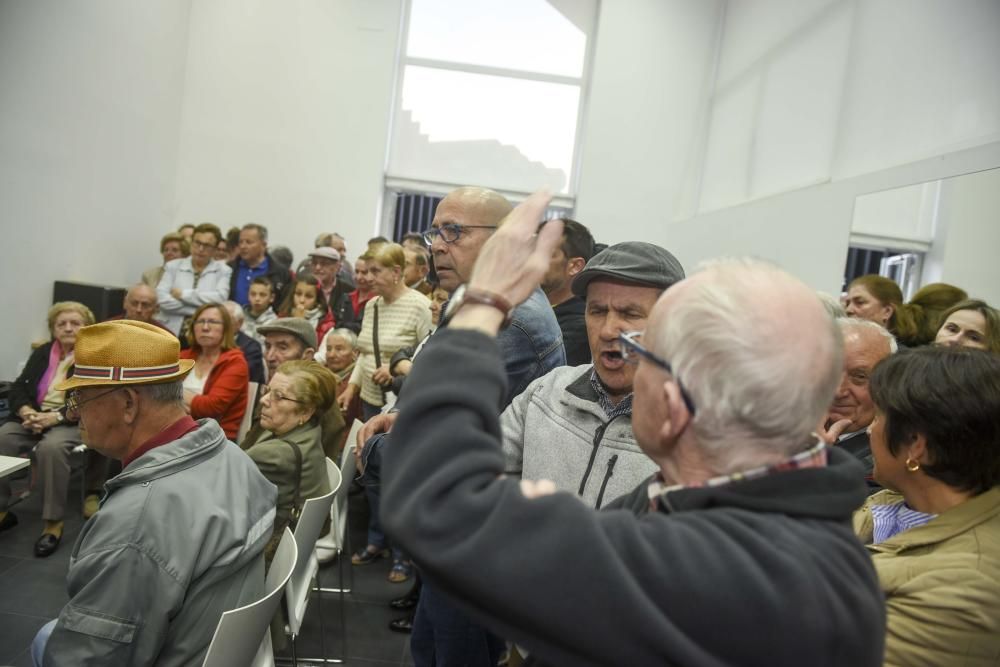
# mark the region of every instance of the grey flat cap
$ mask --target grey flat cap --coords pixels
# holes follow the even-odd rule
[[[682,265],[670,252],[656,245],[644,242],[624,242],[609,247],[592,257],[583,270],[574,278],[571,287],[574,294],[581,297],[586,297],[587,287],[592,280],[604,278],[644,286],[658,287],[664,289],[686,278]]]
[[[317,349],[317,336],[315,328],[306,320],[302,318],[278,318],[258,327],[256,331],[262,334],[275,333],[287,333],[295,336],[302,340],[307,348]]]

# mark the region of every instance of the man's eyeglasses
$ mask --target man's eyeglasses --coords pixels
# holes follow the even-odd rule
[[[214,250],[218,248],[216,244],[200,242],[200,241],[193,240],[191,243],[191,247],[203,250]]]
[[[640,356],[672,375],[678,386],[683,400],[690,413],[694,415],[696,411],[694,403],[680,379],[673,370],[669,362],[655,355],[640,344],[637,339],[642,335],[642,331],[620,332],[619,337],[621,344],[621,353],[624,361],[633,365],[638,363]]]
[[[431,245],[437,236],[440,236],[443,241],[447,244],[451,244],[457,241],[466,230],[471,229],[496,229],[495,225],[491,226],[487,225],[463,225],[452,223],[445,223],[436,228],[432,228],[422,233],[423,239],[427,245]]]
[[[305,405],[307,402],[293,398],[284,394],[279,390],[272,390],[269,386],[265,385],[261,389],[261,397],[266,396],[270,396],[271,400],[275,400],[279,401],[284,400]]]
[[[66,417],[75,422],[79,419],[79,413],[80,407],[84,404],[123,389],[124,387],[119,386],[109,390],[95,395],[85,400],[81,400],[79,390],[70,390],[66,395],[65,408],[66,406]]]

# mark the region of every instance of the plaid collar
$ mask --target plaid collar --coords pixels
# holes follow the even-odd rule
[[[596,369],[592,368],[589,380],[597,395],[598,402],[608,417],[609,421],[617,417],[626,415],[631,417],[632,411],[632,407],[633,393],[629,392],[616,406],[612,401],[604,386],[596,372]]]
[[[828,458],[828,450],[826,444],[820,441],[811,447],[789,458],[774,464],[762,466],[745,471],[716,477],[697,483],[685,485],[681,484],[668,485],[663,477],[661,472],[657,472],[647,488],[651,511],[658,511],[660,498],[664,494],[687,488],[712,487],[720,486],[734,482],[759,478],[778,472],[810,468],[826,467]]]

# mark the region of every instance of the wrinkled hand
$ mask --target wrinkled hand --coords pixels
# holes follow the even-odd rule
[[[171,296],[176,299],[181,299],[183,295],[183,291],[179,288],[175,287],[170,290]]]
[[[398,413],[389,412],[391,413],[381,413],[368,420],[358,432],[356,447],[356,452],[360,452],[367,440],[380,433],[389,433],[398,417]]]
[[[56,412],[34,412],[28,415],[22,423],[26,429],[37,435],[42,433],[46,430],[59,423],[59,419]]]
[[[341,411],[346,414],[354,397],[355,389],[355,385],[348,384],[347,388],[337,397],[337,403]]]
[[[544,190],[535,193],[512,210],[500,227],[484,245],[478,257],[469,283],[469,287],[504,296],[514,305],[522,303],[539,284],[549,267],[553,251],[562,239],[563,225],[561,221],[551,221],[538,228],[552,195]]]
[[[836,443],[841,434],[850,426],[852,420],[846,419],[841,419],[831,424],[828,429],[825,425],[826,420],[824,416],[822,421],[818,424],[815,432],[818,437],[828,445],[832,445]]]
[[[372,376],[373,381],[378,385],[384,387],[391,384],[393,379],[388,364],[384,364],[375,370]]]

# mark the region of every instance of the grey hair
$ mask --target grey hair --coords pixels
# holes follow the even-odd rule
[[[261,241],[266,243],[268,239],[268,232],[267,228],[263,225],[256,223],[251,223],[244,224],[241,230],[253,230],[257,231]]]
[[[153,402],[166,404],[175,403],[183,404],[183,382],[178,380],[172,382],[142,385],[135,387],[145,398]]]
[[[778,267],[754,259],[726,259],[702,266],[701,270],[711,274],[711,279],[691,280],[657,329],[657,337],[650,345],[671,362],[677,378],[690,394],[697,411],[691,423],[692,433],[708,464],[719,474],[730,474],[801,452],[822,415],[826,412],[842,373],[843,345],[839,327],[825,314],[818,300],[808,300],[811,290]],[[798,322],[778,317],[779,307],[748,307],[764,295],[771,295],[794,306],[794,317],[808,325],[803,336],[796,329]]]
[[[846,317],[846,312],[839,299],[823,291],[817,291],[817,295],[825,309],[834,319]]]
[[[332,330],[327,334],[326,339],[332,336],[337,336],[341,337],[354,349],[357,347],[358,337],[356,333],[349,329],[345,328],[337,328]]]
[[[227,300],[221,304],[226,308],[234,322],[234,327],[238,329],[245,320],[243,308],[237,303],[231,300]]]
[[[846,317],[841,317],[836,320],[843,334],[847,334],[852,330],[860,330],[877,335],[886,340],[891,354],[898,352],[898,343],[895,337],[887,330],[883,326],[871,321],[858,318]]]

